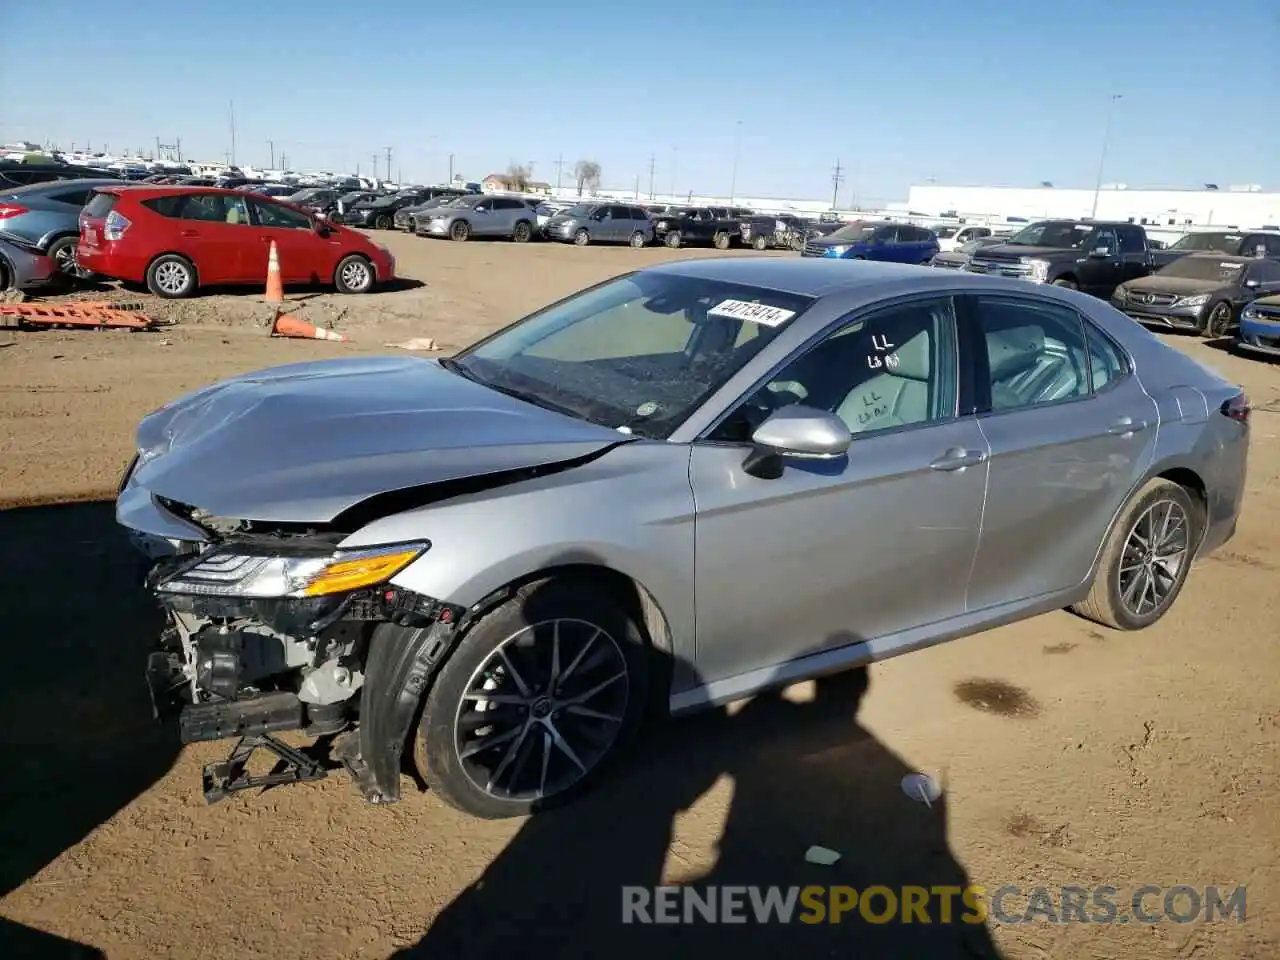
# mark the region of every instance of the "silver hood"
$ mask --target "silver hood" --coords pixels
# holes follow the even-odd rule
[[[169,534],[142,519],[153,510],[155,495],[220,517],[283,523],[325,523],[371,496],[446,481],[556,463],[598,453],[629,438],[611,429],[540,408],[465,379],[430,359],[372,357],[322,361],[282,366],[229,379],[176,400],[145,417],[137,429],[138,462],[119,499],[116,515],[123,524],[164,536]]]

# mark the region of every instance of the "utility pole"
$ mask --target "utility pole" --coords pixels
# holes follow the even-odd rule
[[[674,201],[676,197],[676,180],[678,153],[678,147],[673,146],[672,150],[671,196]]]
[[[391,181],[391,166],[392,148],[388,145],[385,149],[386,153],[386,161],[387,179]]]
[[[230,156],[229,163],[235,165],[236,149],[236,135],[234,105],[234,101],[229,101],[229,115],[231,142]]]
[[[182,158],[181,137],[175,138],[177,153],[177,159],[180,164],[182,162]]]
[[[454,178],[454,154],[450,153],[448,156],[448,182],[451,186]]]
[[[654,198],[654,181],[656,160],[656,156],[651,153],[649,164],[649,182],[648,199],[652,201]]]
[[[735,145],[732,172],[730,195],[730,206],[734,203],[736,196],[736,183],[738,168],[742,134],[742,127],[743,121],[739,120],[736,123]]]
[[[268,138],[267,143],[269,147],[270,155],[270,168],[275,170],[275,159],[274,142]]]
[[[564,163],[563,156],[561,153],[555,162],[557,173],[556,187],[558,192],[562,186],[562,174]]]
[[[833,184],[832,209],[835,210],[838,204],[838,195],[841,183],[845,180],[840,161],[837,160],[831,179]]]
[[[287,155],[282,151],[280,158],[280,168],[282,172],[287,173],[289,169],[287,159]]]
[[[371,154],[372,160],[372,179],[377,180],[378,176],[378,154],[375,152]]]
[[[1096,218],[1109,138],[1111,129],[1111,124],[1114,108],[1117,102],[1122,99],[1122,95],[1111,94],[1106,115],[1104,133],[1092,209],[1091,218]]]
[[[637,202],[640,197],[640,177],[637,173],[635,180],[634,194],[634,198]]]

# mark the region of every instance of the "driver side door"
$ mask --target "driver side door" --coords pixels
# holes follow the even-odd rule
[[[973,415],[957,416],[958,378],[956,307],[953,297],[932,295],[904,300],[841,319],[819,342],[798,352],[691,449],[690,477],[696,504],[696,665],[704,682],[720,683],[720,692],[750,692],[787,661],[821,651],[842,664],[923,643],[917,629],[964,614],[970,573],[978,545],[989,450]],[[837,413],[854,435],[847,456],[837,461],[788,460],[777,479],[762,479],[743,470],[751,431],[775,408],[793,402]]]
[[[288,207],[258,198],[249,201],[254,213],[255,231],[260,242],[253,253],[257,275],[266,276],[271,241],[276,243],[280,266],[282,282],[292,284],[330,281],[335,267],[332,242],[316,233],[313,220],[301,212]]]
[[[1080,264],[1080,288],[1084,292],[1108,298],[1124,278],[1124,270],[1119,245],[1119,240],[1113,228],[1096,229],[1084,245],[1083,258]]]

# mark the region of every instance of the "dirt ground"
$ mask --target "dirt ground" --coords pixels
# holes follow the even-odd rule
[[[472,822],[406,781],[403,802],[385,808],[365,804],[345,776],[206,806],[198,790],[201,764],[224,758],[224,744],[179,748],[169,731],[151,722],[141,672],[156,615],[139,589],[109,505],[138,417],[179,393],[236,372],[294,360],[384,352],[409,337],[432,337],[448,352],[533,308],[618,272],[675,255],[667,251],[445,242],[382,234],[407,278],[399,289],[362,298],[313,293],[290,295],[298,315],[348,334],[350,344],[269,339],[269,310],[255,294],[223,294],[147,308],[180,322],[158,333],[0,331],[0,607],[4,653],[0,663],[0,956],[29,956],[350,958],[507,956],[519,948],[534,956],[702,955],[728,948],[743,956],[851,957],[882,949],[894,957],[1280,958],[1280,590],[1280,365],[1238,358],[1190,337],[1175,343],[1244,384],[1255,404],[1248,496],[1238,536],[1198,565],[1174,611],[1150,631],[1120,635],[1061,612],[914,654],[844,678],[830,695],[804,688],[735,713],[680,721],[651,732],[626,770],[575,807],[525,822]],[[756,930],[622,927],[619,884],[657,881],[726,883],[939,884],[1116,887],[1122,906],[1140,885],[1247,886],[1247,921],[1102,925],[988,922],[985,930],[855,923],[787,928],[778,941]],[[945,797],[930,808],[907,800],[898,783],[911,770],[942,778]],[[802,862],[810,843],[843,853],[830,868]]]

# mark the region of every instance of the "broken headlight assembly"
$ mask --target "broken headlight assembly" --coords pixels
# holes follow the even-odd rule
[[[153,586],[160,595],[256,600],[330,598],[381,585],[426,552],[431,545],[426,540],[371,548],[286,551],[278,548],[261,549],[233,544],[215,547],[171,572]]]

